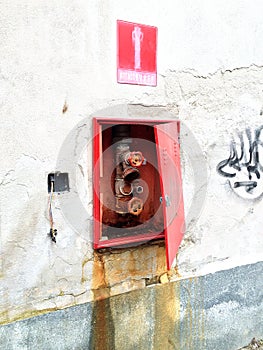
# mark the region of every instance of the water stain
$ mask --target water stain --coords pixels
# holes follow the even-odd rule
[[[94,299],[92,311],[92,330],[88,347],[88,349],[93,350],[111,350],[115,349],[114,333],[114,323],[112,317],[110,303],[110,293],[107,287],[105,279],[105,273],[103,257],[100,253],[94,252],[94,259],[92,279],[92,288]]]
[[[154,320],[151,321],[154,323],[154,336],[153,340],[154,346],[152,347],[156,350],[179,350],[180,348],[180,281],[175,283],[169,283],[162,286],[155,286]]]
[[[185,297],[185,307],[184,316],[181,323],[181,339],[183,339],[183,343],[182,345],[185,350],[189,350],[203,348],[205,349],[205,323],[204,300],[204,293],[203,282],[201,278],[195,277],[197,278],[192,278],[183,281],[183,285]]]

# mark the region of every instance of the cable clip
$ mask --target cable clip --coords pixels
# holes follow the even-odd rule
[[[49,199],[48,204],[49,219],[50,223],[50,229],[49,234],[51,238],[51,239],[55,244],[56,242],[57,229],[54,229],[53,226],[54,222],[53,220],[52,207],[52,203],[54,188],[54,181],[51,181],[51,187]]]

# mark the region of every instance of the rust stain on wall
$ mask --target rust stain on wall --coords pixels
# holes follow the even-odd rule
[[[105,271],[104,256],[101,254],[95,251],[94,254],[94,261],[93,265],[92,282],[91,289],[93,293],[94,299],[95,301],[107,298],[110,296],[110,292],[105,279]]]
[[[162,241],[160,244],[156,244],[152,246],[145,246],[126,249],[122,249],[111,252],[94,252],[94,261],[92,277],[92,289],[95,300],[101,299],[121,293],[125,293],[138,288],[139,289],[146,285],[158,283],[160,276],[167,272],[165,253],[165,247]],[[81,281],[85,283],[86,279],[84,272],[86,261],[84,260],[82,264],[82,277]]]
[[[92,290],[94,298],[92,317],[92,334],[89,346],[89,349],[99,350],[103,349],[108,350],[118,348],[120,335],[122,334],[121,325],[116,321],[119,317],[119,308],[124,308],[126,313],[127,304],[134,309],[127,316],[129,320],[129,327],[134,332],[138,325],[138,312],[143,311],[149,301],[146,300],[138,304],[137,296],[149,293],[147,289],[141,287],[146,285],[146,279],[154,281],[153,284],[158,284],[161,275],[167,274],[165,252],[165,248],[163,242],[159,245],[138,247],[120,250],[113,252],[94,252],[94,260],[92,278]],[[174,322],[179,320],[179,286],[176,290],[173,283],[169,283],[164,286],[157,287],[155,300],[154,315],[155,319],[152,320],[155,330],[153,335],[156,345],[154,349],[175,349],[174,345],[179,338],[174,337]],[[118,292],[123,295],[117,295],[112,298],[114,294],[114,288],[119,285]],[[138,291],[130,291],[131,286]],[[82,265],[83,269],[86,263],[84,260]],[[84,275],[81,280],[85,280]],[[133,338],[128,341],[132,342]],[[144,281],[144,284],[139,282]]]
[[[112,318],[109,298],[95,301],[93,305],[92,320],[92,330],[89,344],[88,349],[93,350],[111,350],[115,349],[114,342],[114,322]]]
[[[110,291],[106,284],[105,275],[105,271],[104,258],[103,254],[94,251],[94,260],[92,278],[92,290],[94,298],[93,308],[92,315],[92,331],[88,348],[92,350],[99,350],[103,349],[108,350],[114,349],[114,324],[111,316],[110,301]]]
[[[162,286],[157,286],[155,290],[155,303],[154,310],[155,308],[154,319],[154,349],[157,350],[179,350],[180,348],[180,282],[175,283],[169,283]]]

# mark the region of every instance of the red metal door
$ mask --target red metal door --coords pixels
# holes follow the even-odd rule
[[[178,137],[179,122],[176,121],[157,125],[154,125],[156,142],[158,162],[161,183],[162,195],[161,201],[162,201],[164,216],[164,230],[166,245],[167,266],[169,270],[174,265],[177,252],[180,244],[182,240],[185,229],[184,211],[182,185],[181,175],[179,142]]]

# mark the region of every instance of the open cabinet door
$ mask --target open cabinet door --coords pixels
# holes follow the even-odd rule
[[[185,229],[184,209],[183,198],[181,174],[179,141],[178,137],[179,121],[172,121],[167,123],[156,125],[154,126],[157,152],[162,195],[161,202],[162,200],[164,219],[164,231],[166,247],[167,268],[170,269],[175,265],[176,255],[180,244],[182,240]]]

